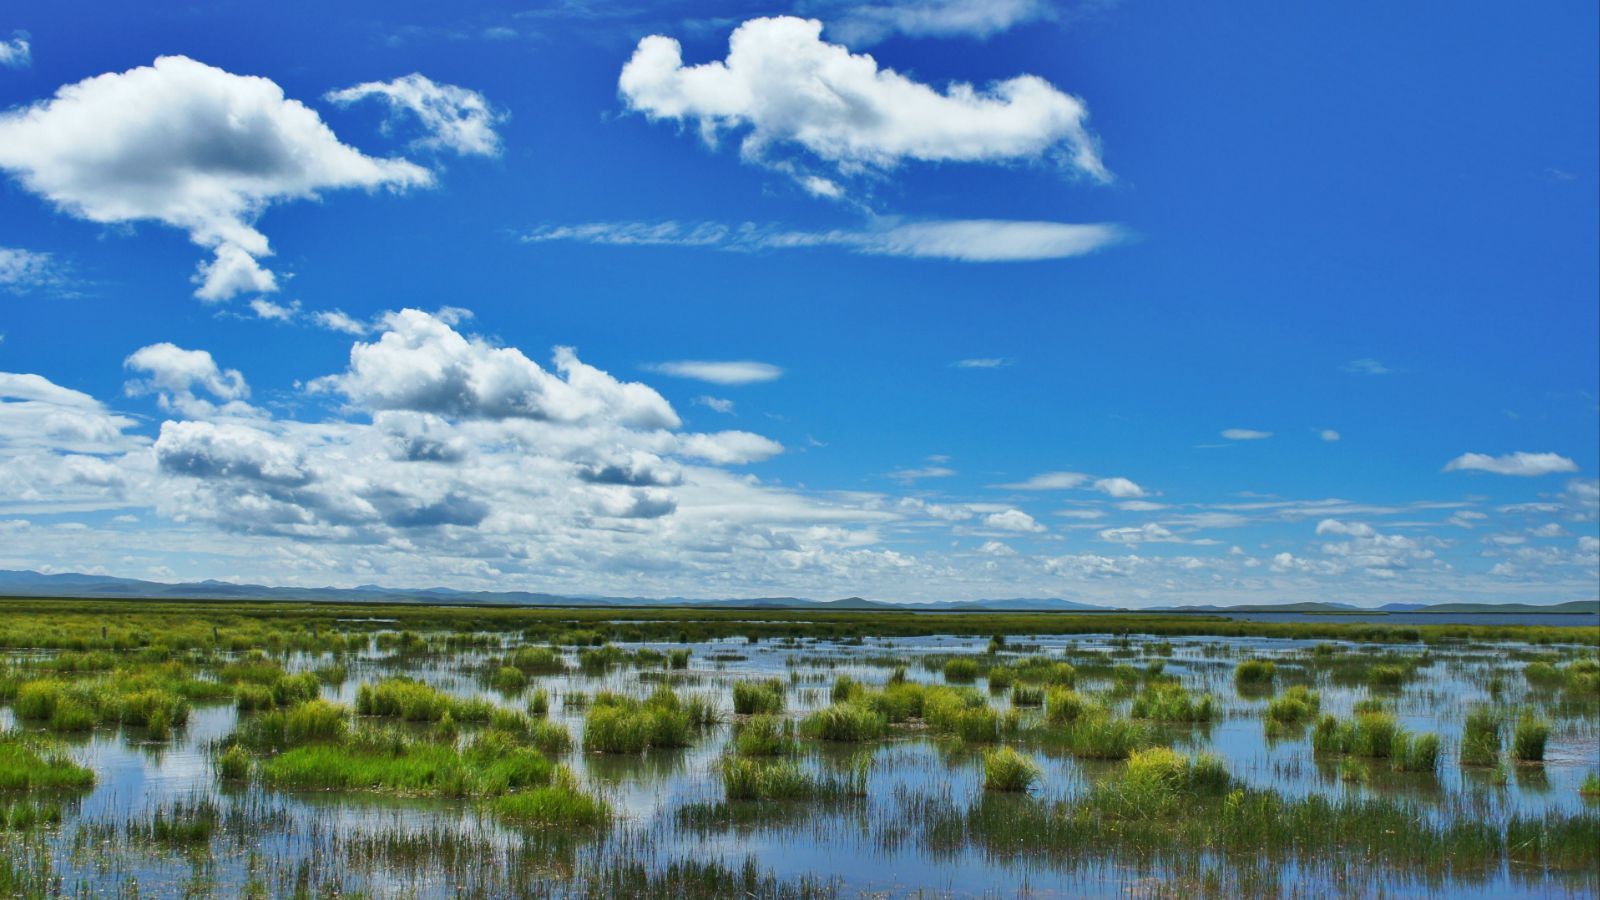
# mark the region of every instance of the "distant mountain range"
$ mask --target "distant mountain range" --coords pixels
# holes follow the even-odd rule
[[[23,570],[0,570],[0,596],[40,598],[215,600],[275,600],[519,606],[662,607],[969,612],[1017,611],[1058,612],[1168,612],[1221,614],[1251,612],[1350,613],[1395,612],[1600,613],[1600,601],[1580,600],[1550,605],[1455,603],[1432,605],[1394,602],[1374,609],[1333,602],[1225,606],[1201,605],[1134,610],[1083,603],[1059,598],[1010,598],[944,602],[894,603],[854,597],[832,600],[780,597],[697,599],[677,597],[621,597],[517,591],[464,591],[446,588],[398,589],[365,584],[354,588],[273,587],[215,581],[168,583],[87,574],[47,574]]]

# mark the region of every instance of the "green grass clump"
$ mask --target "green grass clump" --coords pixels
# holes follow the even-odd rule
[[[854,679],[846,675],[842,675],[835,679],[831,691],[831,699],[833,703],[843,703],[857,698],[865,693],[864,687]]]
[[[1040,769],[1033,760],[1008,745],[984,753],[985,788],[989,790],[1012,792],[1026,792],[1040,777]]]
[[[551,785],[510,793],[494,798],[490,803],[490,809],[499,818],[511,824],[555,828],[596,829],[610,823],[611,811],[605,801],[577,788],[569,772],[562,768]]]
[[[1391,751],[1393,766],[1397,771],[1432,773],[1436,771],[1440,745],[1438,736],[1431,733],[1412,735],[1402,730],[1396,733]]]
[[[94,784],[95,776],[91,770],[74,762],[56,745],[24,737],[12,733],[0,733],[0,791],[20,791],[88,788]]]
[[[981,671],[977,660],[961,657],[946,660],[942,670],[946,682],[959,683],[971,682],[976,679]]]
[[[795,763],[787,760],[767,761],[737,756],[723,758],[722,774],[727,800],[804,800],[813,798],[818,792],[818,782]]]
[[[838,742],[859,742],[879,739],[887,733],[887,718],[867,703],[843,703],[829,706],[813,713],[804,720],[800,730],[808,736],[820,740]]]
[[[91,730],[98,723],[98,716],[92,708],[72,698],[63,697],[56,704],[48,722],[50,730],[58,732],[78,732]]]
[[[270,686],[249,682],[241,682],[235,685],[235,706],[240,712],[269,710],[275,707],[276,703]]]
[[[684,648],[670,650],[667,655],[668,668],[675,670],[684,670],[688,668],[692,653],[692,650]]]
[[[1275,680],[1276,668],[1274,663],[1270,661],[1252,659],[1240,663],[1235,670],[1234,677],[1236,685],[1242,690],[1251,689],[1262,690],[1269,686]]]
[[[1018,684],[1012,690],[1011,700],[1014,707],[1040,707],[1044,705],[1046,690],[1043,686]]]
[[[544,718],[548,716],[550,707],[550,700],[548,692],[542,687],[533,692],[528,701],[527,707],[529,715],[535,718]]]
[[[373,684],[363,684],[358,687],[356,709],[359,715],[400,719],[413,722],[438,722],[447,712],[458,722],[486,722],[495,708],[492,704],[480,699],[457,699],[416,679],[396,677]]]
[[[1546,746],[1551,728],[1549,721],[1531,711],[1526,711],[1519,717],[1512,734],[1511,743],[1513,756],[1519,761],[1530,762],[1542,761],[1545,756]]]
[[[989,707],[981,695],[970,689],[954,689],[946,687],[926,692],[924,703],[924,719],[930,727],[937,732],[954,735],[971,742],[992,742],[998,739],[1002,724],[1001,718],[996,711]]]
[[[597,694],[585,718],[583,746],[586,751],[623,754],[639,753],[652,748],[682,747],[689,744],[693,723],[690,714],[670,688],[663,687],[645,701],[608,694]]]
[[[1500,717],[1491,707],[1479,705],[1469,710],[1464,722],[1459,752],[1460,764],[1470,766],[1497,766],[1500,760],[1502,722]]]
[[[926,693],[924,686],[902,680],[898,682],[891,680],[882,691],[868,695],[867,702],[890,723],[904,723],[916,718],[921,718],[924,712]]]
[[[1304,686],[1298,685],[1286,690],[1269,702],[1266,711],[1266,718],[1269,722],[1281,725],[1295,725],[1310,720],[1320,709],[1320,694]]]
[[[294,675],[282,675],[271,686],[275,702],[282,707],[307,701],[315,698],[320,694],[321,680],[315,672],[305,672]]]
[[[1005,666],[992,666],[985,674],[987,685],[991,693],[1001,693],[1011,687],[1015,679],[1013,670]]]
[[[495,796],[509,791],[549,784],[555,768],[539,751],[518,745],[513,737],[501,732],[486,732],[463,752],[450,745],[414,739],[397,732],[371,729],[355,733],[342,744],[314,744],[291,749],[260,764],[264,781],[278,787],[324,790],[369,790],[442,797]]]
[[[1399,688],[1410,674],[1407,667],[1399,665],[1373,665],[1368,673],[1367,680],[1368,684],[1374,687]]]
[[[734,737],[734,752],[740,756],[781,756],[792,755],[798,752],[799,746],[795,738],[795,730],[792,721],[773,716],[762,715],[752,717],[739,726]]]
[[[1148,686],[1135,697],[1130,714],[1135,718],[1167,722],[1203,723],[1215,720],[1217,713],[1215,699],[1208,694],[1198,696],[1192,695],[1180,685],[1168,683]]]
[[[315,699],[283,711],[284,727],[284,741],[291,746],[322,741],[343,741],[348,731],[349,708],[325,700]]]
[[[1115,804],[1147,816],[1173,810],[1190,802],[1196,795],[1216,795],[1225,791],[1230,783],[1230,778],[1220,758],[1207,754],[1191,757],[1166,747],[1155,747],[1134,751],[1129,757],[1121,778],[1098,787]]]
[[[1069,688],[1054,688],[1047,691],[1046,704],[1046,719],[1052,726],[1063,726],[1075,722],[1085,717],[1097,708],[1091,701]]]
[[[1600,798],[1600,773],[1594,772],[1590,772],[1585,777],[1579,788],[1579,793],[1585,797],[1594,798]]]
[[[217,756],[217,770],[220,777],[230,780],[244,780],[248,778],[252,764],[252,756],[241,746],[234,744]]]
[[[1117,760],[1129,758],[1136,750],[1150,745],[1154,741],[1150,727],[1100,711],[1085,716],[1067,725],[1061,733],[1062,742],[1071,754],[1081,758]]]
[[[527,686],[527,676],[521,669],[511,666],[500,666],[490,678],[490,683],[495,689],[505,693],[514,693],[519,692]]]
[[[506,660],[506,664],[528,675],[539,675],[560,674],[567,668],[560,654],[548,647],[520,647]]]
[[[738,681],[733,686],[733,703],[735,713],[740,715],[777,714],[783,712],[785,704],[785,687],[782,681],[774,678],[763,681]]]

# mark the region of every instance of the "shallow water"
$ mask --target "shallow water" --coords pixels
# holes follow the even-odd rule
[[[698,827],[684,817],[685,807],[724,800],[717,764],[733,734],[731,724],[712,726],[690,748],[625,757],[581,752],[585,705],[571,701],[603,689],[644,697],[661,682],[716,698],[726,720],[732,719],[731,684],[740,679],[779,677],[789,683],[787,716],[798,718],[829,703],[829,687],[838,675],[881,686],[896,660],[908,663],[910,680],[939,684],[943,674],[917,664],[921,657],[985,653],[987,640],[939,636],[793,643],[732,639],[695,643],[617,644],[625,650],[691,648],[691,666],[682,672],[624,667],[596,676],[573,669],[566,674],[533,678],[527,690],[505,695],[486,686],[482,672],[499,653],[471,651],[424,659],[394,658],[373,648],[347,660],[348,680],[323,689],[323,697],[353,705],[358,684],[404,673],[460,697],[480,697],[520,711],[535,688],[549,691],[552,718],[571,729],[575,748],[561,759],[618,814],[608,836],[565,841],[497,825],[465,801],[423,801],[368,794],[310,794],[224,786],[213,768],[213,745],[232,731],[240,715],[229,704],[201,705],[170,741],[153,742],[139,729],[102,729],[68,743],[72,757],[96,771],[96,787],[69,805],[64,824],[46,840],[63,892],[119,893],[135,882],[144,896],[189,892],[235,895],[254,883],[272,894],[290,893],[299,880],[381,895],[450,896],[463,890],[564,892],[562,876],[586,861],[623,857],[657,865],[676,859],[720,860],[737,869],[747,858],[782,881],[816,876],[845,894],[1013,894],[1082,896],[1160,893],[1172,860],[1136,865],[1086,849],[1066,859],[1033,858],[970,846],[938,847],[919,826],[931,809],[966,807],[984,798],[981,751],[913,730],[865,747],[873,757],[866,797],[846,803],[758,804],[743,821]],[[1514,658],[1531,649],[1512,644],[1441,647],[1342,645],[1343,656],[1427,654],[1427,661],[1402,688],[1379,693],[1308,664],[1309,640],[1191,637],[1162,642],[1073,635],[1010,638],[1001,658],[1037,654],[1142,666],[1158,659],[1191,690],[1215,694],[1223,713],[1209,726],[1173,728],[1177,748],[1219,754],[1236,782],[1292,797],[1361,795],[1405,798],[1435,817],[1502,822],[1511,816],[1595,809],[1577,790],[1585,775],[1600,768],[1600,721],[1589,708],[1555,718],[1545,764],[1514,766],[1506,784],[1458,765],[1456,748],[1466,707],[1491,700],[1490,680],[1503,676],[1500,706],[1539,702]],[[1439,734],[1444,747],[1436,774],[1393,773],[1376,766],[1368,784],[1342,782],[1333,764],[1313,758],[1309,727],[1299,736],[1269,740],[1262,716],[1268,697],[1241,695],[1233,683],[1234,665],[1247,657],[1278,660],[1278,685],[1309,684],[1321,692],[1322,710],[1344,716],[1364,697],[1385,697],[1407,730]],[[1343,881],[1339,873],[1303,871],[1286,859],[1275,866],[1270,884],[1304,894],[1368,893],[1499,897],[1593,892],[1595,882],[1505,869],[1464,880],[1378,872]],[[118,826],[201,798],[214,801],[228,819],[205,854],[118,842]],[[1046,748],[1030,748],[1044,774],[1031,796],[991,802],[1045,803],[1078,797],[1123,764],[1078,759]],[[804,765],[821,772],[844,766],[860,748],[812,744]],[[1112,689],[1111,677],[1084,674],[1078,690],[1090,693]],[[302,671],[332,659],[295,655],[287,667]],[[432,849],[409,856],[393,848],[408,837]],[[382,852],[352,850],[364,837],[390,848]],[[20,728],[9,708],[0,711],[0,725]]]

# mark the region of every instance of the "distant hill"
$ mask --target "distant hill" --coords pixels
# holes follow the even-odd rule
[[[0,570],[0,596],[49,598],[211,600],[276,600],[437,604],[590,607],[672,607],[758,609],[865,610],[941,612],[1105,612],[1234,613],[1269,612],[1339,614],[1386,612],[1490,613],[1600,613],[1600,601],[1578,600],[1553,605],[1456,603],[1436,605],[1393,603],[1374,609],[1337,602],[1307,602],[1269,605],[1197,605],[1138,610],[1095,605],[1059,598],[1010,598],[939,602],[898,603],[854,597],[827,601],[785,596],[748,598],[696,599],[677,597],[620,597],[589,595],[569,595],[524,591],[464,591],[441,587],[410,589],[387,588],[371,584],[348,588],[275,587],[215,581],[168,583],[77,573],[47,574],[32,571]]]

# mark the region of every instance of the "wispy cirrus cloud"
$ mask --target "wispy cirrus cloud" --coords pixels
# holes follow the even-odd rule
[[[947,260],[977,263],[1027,262],[1083,256],[1116,244],[1128,235],[1117,225],[987,219],[906,221],[882,218],[860,227],[813,230],[802,230],[750,223],[733,226],[711,222],[606,222],[543,226],[524,233],[520,239],[526,243],[562,241],[618,246],[662,246],[693,247],[745,252],[834,248],[865,255]]]
[[[1228,428],[1219,433],[1224,438],[1231,441],[1246,441],[1263,440],[1273,436],[1273,432],[1242,428]]]
[[[17,31],[9,40],[0,40],[0,67],[13,68],[25,68],[30,66],[32,62],[30,41],[27,34]]]
[[[652,364],[644,367],[648,370],[675,377],[691,379],[726,386],[733,386],[773,381],[783,376],[783,368],[773,364],[748,360],[722,361],[694,360],[682,360]]]

